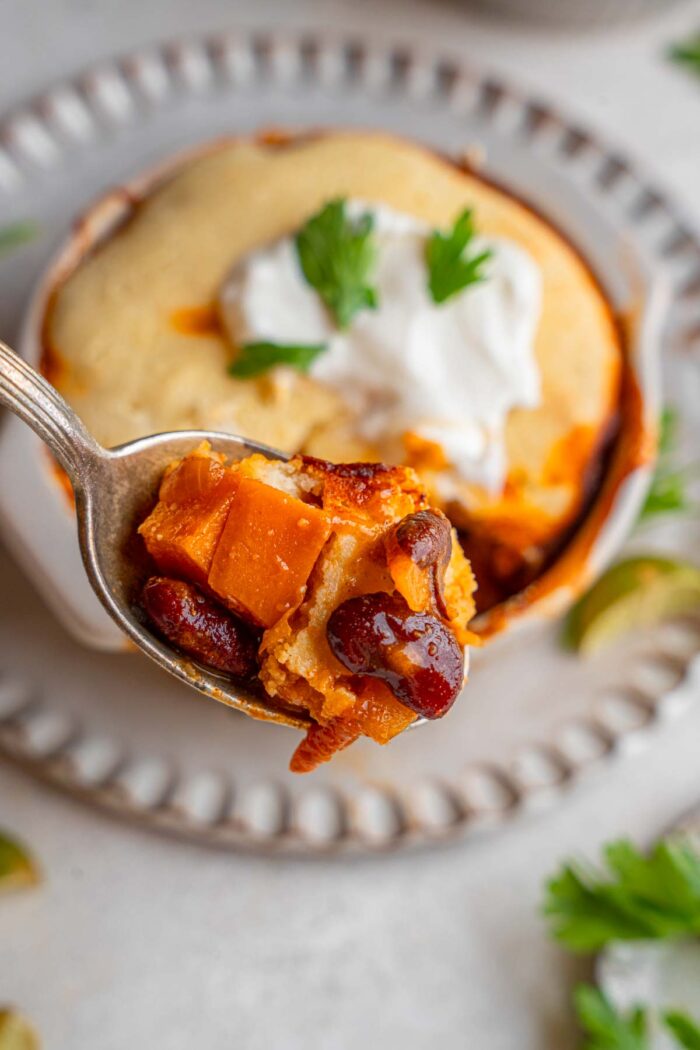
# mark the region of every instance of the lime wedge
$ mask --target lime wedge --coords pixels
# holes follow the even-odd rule
[[[34,885],[40,881],[39,869],[35,861],[27,849],[19,842],[0,830],[0,892]]]
[[[11,1009],[0,1009],[0,1050],[39,1050],[40,1043],[36,1032],[26,1019],[16,1011]]]
[[[570,646],[583,653],[590,653],[598,650],[629,631],[649,626],[700,605],[700,568],[692,564],[674,559],[649,555],[625,559],[608,570],[570,611],[565,627],[565,639]]]

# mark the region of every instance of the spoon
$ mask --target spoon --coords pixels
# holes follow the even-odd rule
[[[155,504],[160,481],[166,466],[205,440],[234,462],[256,452],[273,459],[286,459],[285,454],[239,436],[196,430],[159,433],[108,450],[98,444],[60,394],[35,370],[6,345],[0,341],[0,402],[24,421],[43,440],[68,475],[74,490],[80,550],[91,586],[111,617],[141,651],[183,682],[210,697],[255,718],[306,729],[311,723],[310,717],[236,684],[182,656],[155,636],[141,620],[134,602],[149,572],[146,556],[135,530]]]

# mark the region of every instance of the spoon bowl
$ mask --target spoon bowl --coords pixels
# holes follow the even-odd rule
[[[37,372],[6,345],[0,341],[0,402],[25,421],[46,444],[70,479],[75,496],[78,533],[83,562],[92,587],[111,617],[141,651],[183,682],[210,697],[255,718],[305,729],[313,723],[309,716],[280,704],[260,692],[245,688],[177,653],[150,630],[139,607],[139,594],[150,572],[144,547],[138,541],[136,530],[155,504],[160,482],[167,465],[206,440],[232,462],[258,452],[272,459],[287,459],[285,453],[234,435],[196,430],[155,434],[108,450],[98,444],[59,393]]]

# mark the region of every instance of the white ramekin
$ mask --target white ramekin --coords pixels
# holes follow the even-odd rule
[[[659,355],[662,325],[669,299],[664,281],[632,250],[624,252],[628,306],[634,305],[628,325],[628,379],[633,391],[634,406],[623,419],[621,437],[593,507],[556,563],[526,591],[481,617],[480,630],[488,638],[518,624],[558,615],[581,593],[618,552],[637,517],[648,486],[660,401]],[[5,540],[65,627],[81,642],[98,649],[116,651],[126,648],[127,642],[94,595],[82,566],[73,512],[45,446],[17,419],[11,416],[3,430],[0,442],[0,520]],[[76,223],[70,236],[42,274],[26,312],[19,350],[30,363],[39,368],[42,356],[42,326],[53,291],[87,253],[128,217],[137,203],[155,184],[187,159],[216,148],[217,143],[207,143],[156,166],[95,202]],[[620,256],[619,232],[610,231],[610,250]]]

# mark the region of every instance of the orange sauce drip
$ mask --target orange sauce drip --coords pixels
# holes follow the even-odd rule
[[[576,426],[551,449],[544,467],[544,479],[548,485],[568,484],[583,476],[591,460],[598,436],[596,429],[589,425],[580,424]]]
[[[295,140],[295,135],[287,129],[274,126],[269,126],[258,131],[255,137],[257,142],[265,146],[280,147],[287,146]]]
[[[67,367],[59,352],[54,348],[45,344],[44,351],[41,359],[40,366],[41,371],[48,381],[54,386],[58,387],[66,379],[67,373]]]
[[[630,363],[626,360],[623,365],[622,384],[620,403],[620,433],[604,480],[597,498],[583,523],[568,545],[550,568],[522,591],[481,615],[470,626],[484,641],[499,633],[524,610],[565,586],[577,593],[587,585],[590,572],[588,558],[627,478],[638,469],[653,461],[657,442],[656,421],[647,419],[641,392]]]
[[[68,372],[67,366],[59,351],[52,342],[49,334],[50,322],[55,302],[58,292],[58,288],[54,288],[50,294],[42,321],[41,332],[41,354],[39,364],[39,370],[51,384],[57,387],[66,379]],[[71,483],[66,472],[46,449],[51,476],[60,489],[71,511],[75,511],[75,497]]]
[[[185,307],[174,310],[170,316],[170,321],[175,330],[184,335],[193,336],[222,336],[222,326],[216,304],[207,304],[198,306]]]
[[[39,364],[39,370],[53,386],[58,386],[66,378],[67,367],[60,353],[51,340],[50,331],[50,324],[59,288],[54,288],[49,296],[42,320],[41,331],[41,354]]]

